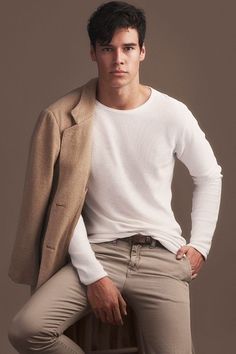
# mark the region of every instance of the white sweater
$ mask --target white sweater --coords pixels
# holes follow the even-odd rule
[[[96,100],[93,133],[92,161],[87,194],[82,213],[74,230],[69,247],[69,252],[72,263],[77,270],[81,282],[87,285],[107,275],[101,264],[96,258],[90,244],[104,242],[138,233],[149,235],[158,240],[170,251],[176,254],[177,250],[186,243],[186,239],[182,235],[181,227],[176,220],[171,207],[171,199],[172,195],[171,186],[175,161],[176,156],[188,168],[194,184],[191,219],[192,225],[189,245],[194,246],[206,259],[209,252],[218,217],[221,194],[222,179],[221,168],[217,162],[211,147],[197,121],[185,104],[161,92],[151,88],[151,95],[147,101],[137,108],[126,110],[120,110],[108,107]]]

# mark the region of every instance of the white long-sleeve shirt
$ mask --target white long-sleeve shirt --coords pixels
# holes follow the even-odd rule
[[[176,254],[178,249],[186,244],[186,240],[182,235],[182,230],[175,218],[171,205],[172,192],[171,188],[175,159],[178,158],[188,169],[194,184],[191,219],[192,225],[189,245],[194,246],[206,259],[209,252],[218,217],[220,203],[222,179],[221,168],[217,162],[212,149],[197,121],[186,105],[178,100],[150,87],[151,94],[148,100],[140,106],[130,110],[121,110],[108,107],[96,100],[93,133],[92,161],[87,194],[82,213],[74,230],[69,247],[69,252],[72,263],[78,272],[81,282],[87,285],[107,275],[101,264],[96,258],[90,244],[109,241],[138,233],[151,236],[159,241],[170,251]]]

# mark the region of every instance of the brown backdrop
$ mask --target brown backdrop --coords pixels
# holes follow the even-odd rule
[[[141,81],[186,103],[194,114],[212,146],[218,161],[223,169],[223,188],[220,215],[208,260],[198,277],[191,285],[192,319],[193,337],[198,354],[234,354],[236,321],[235,314],[235,248],[236,248],[234,207],[235,195],[235,158],[235,82],[235,8],[234,1],[223,1],[209,0],[199,1],[179,0],[177,1],[133,1],[132,3],[145,8],[148,25],[146,44],[147,56],[142,65]],[[29,297],[29,288],[12,282],[7,276],[10,254],[15,236],[16,226],[23,185],[30,136],[38,114],[45,107],[61,95],[80,85],[96,74],[96,66],[88,59],[89,45],[86,30],[86,21],[90,14],[101,1],[65,0],[36,1],[28,0],[7,0],[1,10],[1,85],[1,151],[2,155],[1,170],[1,228],[2,234],[1,261],[1,307],[1,353],[16,353],[7,340],[7,329],[11,318]],[[173,205],[184,234],[189,238],[192,182],[187,170],[181,163],[177,161],[173,186],[174,193]]]

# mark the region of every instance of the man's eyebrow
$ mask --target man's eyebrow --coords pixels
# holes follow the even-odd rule
[[[125,43],[124,46],[137,46],[139,44],[135,43]]]
[[[137,43],[125,43],[123,44],[121,45],[123,46],[137,46]],[[98,44],[99,46],[104,47],[115,47],[111,44]]]

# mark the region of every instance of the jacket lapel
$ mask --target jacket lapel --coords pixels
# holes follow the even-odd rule
[[[62,205],[67,208],[67,213],[73,215],[85,193],[89,176],[91,163],[92,145],[92,130],[93,116],[96,98],[96,87],[97,79],[95,78],[86,83],[81,89],[81,94],[79,102],[71,111],[73,117],[76,124],[64,130],[62,137],[59,161],[59,176],[57,192],[55,198],[56,205]]]
[[[76,123],[79,124],[85,120],[90,118],[93,115],[95,106],[96,96],[97,78],[93,78],[87,83],[82,87],[82,91],[81,96],[79,102],[71,111],[71,113]]]

